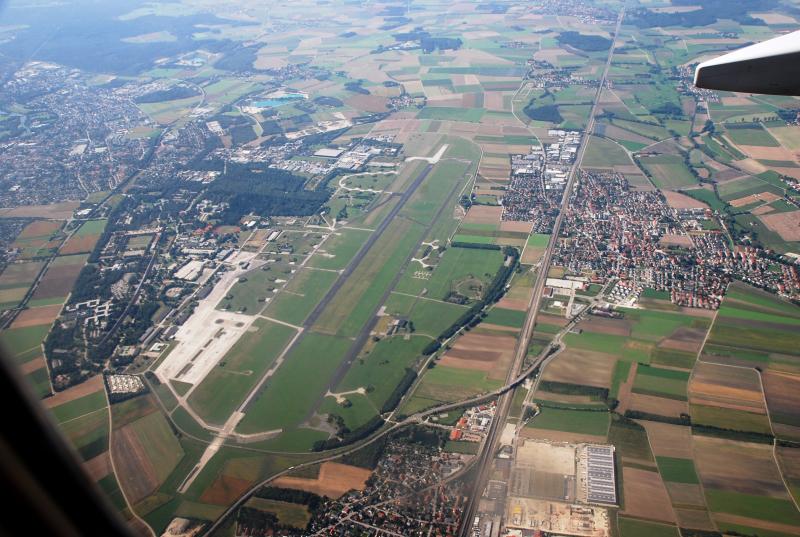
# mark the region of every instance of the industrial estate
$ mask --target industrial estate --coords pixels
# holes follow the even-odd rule
[[[70,6],[29,4],[9,11],[0,32],[0,342],[73,448],[91,478],[137,534],[179,536],[384,536],[771,537],[800,536],[800,99],[698,90],[691,83],[699,61],[798,27],[800,10],[789,0],[536,0],[528,2],[320,1],[273,3],[127,0],[96,9],[81,0]]]

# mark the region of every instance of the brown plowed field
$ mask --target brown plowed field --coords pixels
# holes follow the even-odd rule
[[[37,287],[32,299],[34,300],[59,297],[66,297],[72,289],[74,284],[84,265],[74,264],[76,265],[56,266],[50,266]]]
[[[606,388],[610,386],[612,371],[616,362],[617,358],[611,354],[575,349],[567,349],[551,362],[543,374],[542,380],[586,385]]]
[[[252,486],[253,482],[223,474],[221,474],[216,479],[203,493],[200,498],[200,502],[217,505],[229,505],[239,498]]]
[[[105,388],[102,375],[97,375],[82,383],[57,393],[51,397],[41,400],[46,408],[52,408],[96,392]]]
[[[689,414],[688,402],[635,393],[633,393],[631,398],[630,409],[657,415],[678,417],[681,413]]]
[[[480,223],[499,224],[502,216],[503,208],[499,206],[494,206],[472,205],[463,221],[469,223]]]
[[[684,509],[677,508],[675,511],[678,518],[678,523],[681,528],[685,528],[711,531],[715,531],[716,529],[707,511],[706,510]]]
[[[440,361],[442,365],[460,368],[490,372],[489,378],[493,378],[497,375],[503,375],[508,365],[513,358],[513,353],[516,343],[516,338],[510,335],[488,334],[482,334],[471,332],[460,338],[453,348],[447,351]]]
[[[603,317],[590,316],[588,320],[581,323],[580,327],[589,332],[623,336],[628,337],[631,333],[631,322],[626,320],[621,320],[602,318]]]
[[[757,372],[750,369],[729,367],[705,362],[698,362],[695,367],[688,388],[691,404],[704,404],[729,408],[735,408],[750,412],[765,413],[760,383]]]
[[[736,208],[759,202],[769,203],[781,199],[781,197],[771,192],[761,192],[763,193],[753,194],[732,200],[727,203]]]
[[[64,245],[59,252],[61,255],[65,255],[91,252],[99,239],[100,235],[90,235],[80,236],[76,234],[71,237]]]
[[[43,356],[38,356],[24,363],[19,365],[19,371],[24,375],[45,367],[46,365]]]
[[[705,502],[703,492],[700,486],[695,484],[667,482],[665,484],[674,505],[705,506]]]
[[[518,311],[526,311],[527,309],[528,301],[521,299],[516,299],[504,297],[497,304],[498,308],[508,309]]]
[[[92,481],[98,481],[111,473],[111,468],[109,456],[109,452],[106,451],[83,463],[84,468],[88,474]]]
[[[543,429],[537,429],[529,427],[524,427],[520,433],[520,437],[547,440],[555,442],[565,442],[606,443],[606,437],[602,436]]]
[[[37,220],[27,225],[20,233],[17,238],[20,239],[27,239],[35,237],[39,237],[50,236],[61,227],[62,222],[58,221],[44,220]]]
[[[302,478],[283,476],[270,483],[275,486],[303,490],[336,499],[351,490],[363,490],[372,472],[369,470],[353,466],[332,462],[326,462],[321,464],[319,475],[316,479]]]
[[[667,491],[658,473],[625,466],[622,470],[625,507],[622,513],[636,517],[651,520],[674,523],[675,517]]]
[[[800,378],[794,375],[778,372],[770,371],[766,371],[762,376],[767,403],[770,412],[778,415],[776,421],[782,422],[790,422],[795,425],[800,425]],[[791,417],[796,417],[796,419],[791,419]]]
[[[759,218],[769,229],[779,234],[784,241],[800,241],[800,210],[788,212],[765,215],[760,215]]]
[[[703,436],[694,436],[695,455],[694,460],[703,485],[707,487],[747,494],[769,496],[787,499],[787,493],[772,455],[772,446],[763,444],[746,443]]]
[[[679,458],[692,458],[693,454],[692,444],[693,440],[690,427],[658,422],[641,420],[636,422],[645,427],[649,438],[654,456],[661,456]]]
[[[61,304],[37,307],[23,310],[12,323],[11,328],[18,328],[43,325],[50,325],[57,318],[61,308]]]
[[[666,199],[668,205],[673,208],[678,209],[707,208],[708,206],[704,203],[689,196],[678,192],[668,191],[662,191],[662,192]]]
[[[503,221],[500,225],[500,231],[519,232],[530,233],[533,225],[533,222],[509,221]]]

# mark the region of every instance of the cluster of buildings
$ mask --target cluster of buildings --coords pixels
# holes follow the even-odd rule
[[[573,273],[588,275],[592,280],[603,281],[612,278],[620,280],[610,297],[625,300],[636,299],[644,287],[668,292],[671,300],[678,305],[710,309],[718,308],[730,279],[736,278],[760,287],[789,296],[796,296],[800,289],[796,266],[783,265],[780,271],[774,270],[776,263],[757,248],[741,246],[733,247],[723,229],[715,229],[702,223],[717,218],[707,209],[677,209],[669,206],[660,192],[631,190],[622,175],[582,172],[565,219],[561,238],[554,253],[554,262]]]
[[[564,190],[581,142],[581,134],[576,131],[552,130],[547,134],[555,141],[541,147],[533,146],[527,155],[511,155],[511,175],[509,184],[503,196],[503,220],[534,222],[534,233],[550,233],[558,213]]]
[[[481,442],[493,421],[496,408],[496,401],[490,403],[467,409],[451,431],[448,438],[452,441]]]
[[[147,128],[150,120],[126,97],[122,88],[98,86],[89,84],[90,76],[66,67],[36,61],[26,64],[1,85],[5,103],[3,126],[6,137],[0,135],[0,206],[35,205],[74,199],[77,193],[86,194],[115,187],[133,171],[146,152],[149,142],[136,137],[135,128]]]
[[[306,530],[296,535],[324,534],[334,532],[338,535],[358,535],[378,527],[383,532],[407,536],[455,535],[460,523],[468,487],[460,480],[447,481],[446,477],[454,473],[454,468],[463,468],[468,456],[444,452],[435,443],[417,442],[412,439],[394,439],[388,442],[374,472],[363,491],[353,491],[336,500],[327,501],[318,509]]]

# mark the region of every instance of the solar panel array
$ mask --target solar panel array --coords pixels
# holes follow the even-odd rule
[[[612,446],[597,446],[591,445],[587,447],[587,471],[588,501],[594,503],[599,503],[616,504],[616,494],[614,460],[614,452]]]

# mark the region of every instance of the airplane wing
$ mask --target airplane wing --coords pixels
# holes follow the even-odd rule
[[[697,68],[695,74],[695,86],[700,88],[749,93],[800,96],[800,30],[764,42],[749,46],[714,59],[701,63]]]

